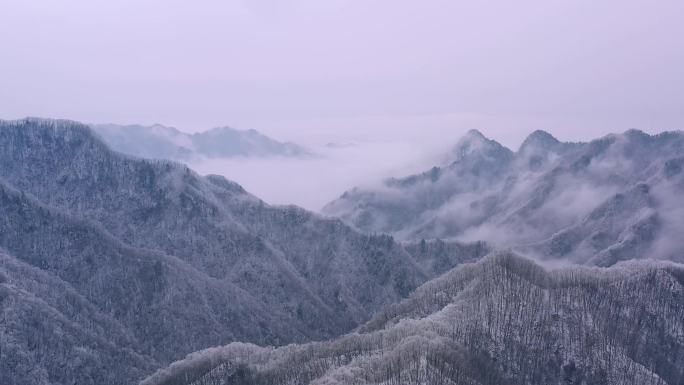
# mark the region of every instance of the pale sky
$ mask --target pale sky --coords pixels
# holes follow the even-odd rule
[[[435,132],[473,128],[493,132],[515,131],[519,134],[503,134],[511,144],[532,129],[543,128],[568,139],[633,128],[655,131],[683,128],[684,115],[684,2],[680,0],[541,0],[537,1],[383,0],[241,0],[106,0],[0,0],[0,117],[7,119],[29,116],[58,117],[90,122],[161,123],[192,132],[220,125],[259,129],[282,139],[330,131],[344,137],[344,132],[412,135],[409,131]]]
[[[105,0],[0,0],[0,119],[13,119],[28,116],[66,118],[90,123],[165,124],[190,132],[228,125],[238,128],[254,128],[278,139],[318,146],[331,141],[376,143],[368,148],[383,149],[386,142],[399,143],[384,161],[387,169],[409,170],[396,162],[401,159],[416,166],[418,155],[404,156],[407,146],[420,147],[420,153],[431,146],[453,144],[467,129],[476,128],[514,149],[530,131],[543,128],[563,140],[585,140],[631,128],[652,132],[684,128],[684,1],[680,0],[419,0]],[[358,167],[373,167],[372,162],[365,160]]]

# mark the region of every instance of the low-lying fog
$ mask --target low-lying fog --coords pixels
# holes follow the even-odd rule
[[[250,192],[269,203],[276,204],[295,204],[310,210],[318,211],[327,203],[336,198],[346,190],[358,185],[368,186],[378,182],[388,176],[410,174],[432,166],[437,159],[429,148],[406,142],[330,142],[329,145],[308,146],[317,155],[309,158],[289,158],[285,157],[255,158],[211,159],[191,163],[190,166],[201,174],[219,174],[239,183]]]
[[[485,135],[515,149],[537,122],[525,122],[515,129],[499,120],[484,116],[444,114],[389,117],[378,116],[358,118],[279,121],[268,120],[252,122],[244,125],[280,141],[290,141],[304,146],[317,155],[310,158],[255,158],[211,159],[191,163],[190,166],[201,174],[219,174],[239,183],[253,194],[271,204],[294,204],[316,212],[347,190],[357,186],[373,186],[388,177],[398,177],[424,171],[445,161],[451,147],[470,129],[486,126],[494,128],[481,130]],[[236,128],[245,128],[238,124]]]
[[[355,186],[373,186],[388,177],[399,177],[425,171],[434,166],[443,164],[447,160],[449,151],[469,129],[478,129],[487,137],[515,150],[526,136],[536,129],[545,129],[562,141],[577,141],[590,140],[612,132],[621,132],[631,127],[625,122],[583,122],[578,119],[565,121],[561,117],[538,119],[508,116],[501,117],[455,114],[436,115],[283,121],[265,120],[261,122],[252,121],[236,128],[253,128],[277,140],[293,142],[305,146],[318,156],[308,158],[243,158],[194,162],[190,166],[201,174],[219,174],[239,183],[250,192],[271,204],[295,204],[310,210],[319,211],[324,205]],[[645,131],[653,132],[645,126]]]

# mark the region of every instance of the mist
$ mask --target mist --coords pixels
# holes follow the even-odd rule
[[[439,160],[437,154],[443,154],[442,147],[436,144],[418,145],[403,141],[369,142],[340,141],[342,142],[329,142],[324,146],[308,147],[315,153],[311,157],[267,157],[263,158],[247,157],[212,159],[202,159],[190,162],[189,166],[201,174],[219,174],[242,185],[246,190],[270,204],[283,205],[294,204],[313,211],[319,211],[324,205],[338,197],[345,191],[355,186],[375,187],[389,176],[420,172]]]
[[[476,129],[514,150],[531,131],[543,128],[564,141],[588,140],[634,127],[651,133],[681,128],[684,121],[684,44],[684,4],[680,1],[539,1],[535,0],[470,2],[435,0],[422,2],[381,0],[372,2],[299,0],[287,2],[268,0],[205,0],[191,4],[175,0],[117,1],[68,0],[54,3],[7,0],[0,3],[0,44],[4,51],[0,66],[0,119],[17,119],[29,116],[70,119],[90,123],[168,125],[190,133],[223,126],[257,130],[276,139],[302,144],[316,151],[321,157],[304,161],[256,160],[207,161],[190,165],[201,173],[221,173],[271,203],[296,204],[315,210],[347,189],[392,176],[407,175],[440,163],[438,158],[469,129]]]

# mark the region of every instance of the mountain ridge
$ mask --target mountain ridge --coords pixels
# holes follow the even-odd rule
[[[337,385],[355,383],[374,384],[524,384],[559,383],[623,384],[627,383],[678,384],[684,377],[684,348],[681,301],[684,294],[684,269],[675,263],[633,261],[606,269],[571,267],[549,271],[528,260],[509,253],[498,253],[474,263],[464,264],[421,286],[407,299],[382,311],[357,331],[327,342],[275,348],[263,348],[247,344],[233,344],[195,353],[146,378],[141,385],[278,384],[292,383]]]
[[[240,157],[311,157],[314,153],[294,143],[277,141],[253,129],[241,130],[226,126],[213,128],[205,131],[189,134],[174,128],[157,124],[151,126],[137,125],[91,124],[90,126],[103,140],[115,150],[127,154],[143,158],[164,159],[186,162],[194,162],[206,159],[222,159]]]
[[[674,197],[684,191],[676,181],[656,176],[664,172],[677,173],[678,160],[684,152],[684,134],[680,131],[649,135],[637,130],[629,130],[622,134],[611,134],[589,142],[565,143],[542,131],[532,132],[515,153],[477,132],[470,132],[454,147],[458,157],[446,165],[434,167],[426,172],[398,179],[387,179],[381,188],[368,189],[354,188],[328,204],[323,210],[326,215],[338,217],[361,231],[390,233],[402,240],[442,238],[465,241],[484,240],[502,248],[511,247],[531,251],[526,245],[544,242],[558,232],[576,225],[597,206],[619,193],[624,193],[643,182],[655,191],[653,208],[663,217],[673,217],[664,207],[677,207]],[[667,219],[663,229],[655,229],[654,239],[643,239],[644,244],[664,243],[672,236],[674,219]],[[679,242],[674,255],[663,255],[664,258],[684,259],[684,243]],[[586,254],[576,258],[587,261],[610,260]],[[611,259],[625,259],[627,255]]]

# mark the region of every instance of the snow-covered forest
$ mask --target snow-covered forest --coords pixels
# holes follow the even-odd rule
[[[496,254],[476,263],[466,264],[422,286],[409,298],[384,310],[357,331],[328,342],[268,348],[245,344],[232,344],[195,353],[146,379],[142,385],[295,384],[557,384],[679,384],[684,378],[684,271],[682,266],[664,262],[654,263],[628,262],[608,269],[570,268],[547,271],[527,260],[511,254]]]
[[[682,186],[678,158],[672,156],[682,141],[678,133],[649,137],[630,132],[653,146],[656,159],[643,150],[649,183],[635,177],[633,186],[608,198],[578,222],[554,234],[549,240],[518,247],[538,262],[499,248],[498,242],[430,237],[398,240],[395,235],[359,230],[355,224],[295,207],[269,205],[221,175],[200,176],[182,163],[133,157],[111,150],[89,126],[72,121],[41,119],[0,121],[0,368],[0,384],[186,384],[528,384],[551,383],[603,384],[679,384],[684,378],[684,278],[676,234],[677,202],[660,200],[662,190],[675,191]],[[609,248],[584,259],[582,253],[600,244]],[[484,167],[476,174],[484,181],[499,175]],[[475,174],[456,173],[449,178],[475,180]],[[532,195],[526,207],[533,207],[538,198]],[[393,181],[395,185],[413,185],[410,181]],[[577,267],[576,263],[611,267]],[[657,244],[663,253],[651,254]]]
[[[684,0],[508,0],[476,1],[430,0],[202,0],[79,0],[57,1],[0,0],[0,385],[684,385],[684,31]]]
[[[270,206],[221,176],[201,177],[182,164],[133,158],[112,151],[85,126],[74,122],[32,119],[0,123],[0,246],[4,251],[0,271],[4,275],[3,294],[2,311],[5,316],[1,368],[4,383],[110,383],[113,377],[128,383],[140,377],[140,373],[176,360],[193,351],[234,341],[273,345],[330,338],[349,331],[369,319],[374,312],[409,295],[418,285],[463,261],[478,259],[490,250],[485,244],[437,244],[429,249],[396,243],[391,236],[361,234],[342,223],[295,207]],[[48,318],[23,310],[29,304],[53,315]],[[69,331],[53,330],[55,316],[70,326]],[[86,345],[64,343],[67,335],[90,341]],[[46,330],[45,342],[34,340],[36,330]],[[124,356],[119,360],[106,359],[108,350]],[[98,321],[84,317],[85,305]],[[78,298],[79,302],[63,301],[65,295]],[[29,272],[39,278],[24,278]],[[444,252],[453,247],[460,253]]]

